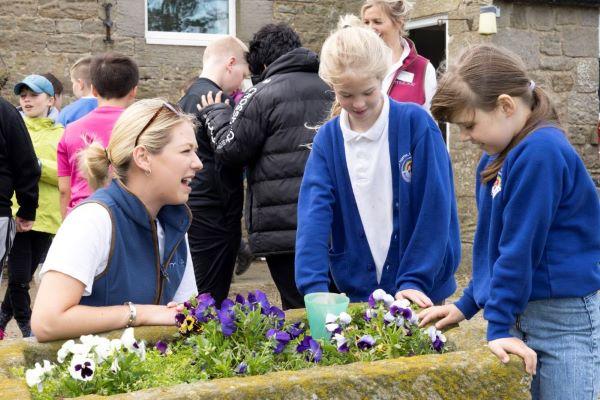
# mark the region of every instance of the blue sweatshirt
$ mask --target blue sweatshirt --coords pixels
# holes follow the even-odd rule
[[[69,124],[81,118],[86,115],[90,112],[98,107],[98,102],[96,98],[84,97],[78,99],[72,103],[68,105],[61,110],[57,120],[57,122],[61,124],[65,127]]]
[[[392,172],[394,216],[392,237],[380,240],[390,240],[390,247],[379,285],[377,281],[375,264],[364,231],[352,188],[345,157],[344,143],[338,117],[321,127],[315,138],[301,186],[298,207],[298,226],[296,240],[296,283],[301,293],[328,292],[330,275],[338,289],[348,295],[352,301],[366,301],[374,289],[381,288],[392,295],[403,289],[415,289],[423,292],[435,302],[439,302],[451,295],[456,287],[454,276],[460,257],[460,240],[451,166],[448,154],[438,128],[427,112],[418,105],[390,100],[389,141]]]
[[[509,330],[530,301],[553,298],[582,297],[600,289],[600,205],[595,187],[583,163],[562,132],[555,127],[542,127],[531,133],[508,154],[496,179],[484,184],[479,175],[493,159],[485,154],[477,168],[476,197],[479,214],[473,252],[473,278],[456,306],[470,319],[479,309],[484,308],[484,317],[488,322],[487,340],[510,337]]]

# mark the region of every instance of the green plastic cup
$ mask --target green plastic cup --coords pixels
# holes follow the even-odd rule
[[[338,315],[342,312],[346,312],[349,304],[349,298],[344,294],[321,292],[316,292],[305,295],[304,298],[311,336],[316,339],[329,339],[330,334],[325,327],[325,318],[328,313]]]

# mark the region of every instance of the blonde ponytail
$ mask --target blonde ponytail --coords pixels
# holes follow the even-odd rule
[[[94,141],[88,146],[80,151],[78,155],[78,163],[79,169],[88,182],[93,191],[104,186],[108,183],[110,177],[109,170],[110,164],[107,151],[100,142]]]

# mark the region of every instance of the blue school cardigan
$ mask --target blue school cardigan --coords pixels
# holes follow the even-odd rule
[[[492,340],[511,336],[508,330],[515,324],[517,315],[523,313],[529,301],[554,298],[582,297],[600,290],[600,206],[594,184],[582,161],[561,130],[553,127],[544,127],[531,133],[509,152],[497,177],[484,184],[479,175],[493,159],[487,155],[483,156],[477,170],[476,181],[476,192],[478,219],[473,248],[473,278],[456,305],[467,318],[471,318],[479,309],[484,309],[484,317],[488,322],[487,339]]]
[[[346,163],[343,137],[338,117],[323,125],[315,137],[311,153],[307,163],[300,191],[298,209],[298,227],[296,239],[296,284],[302,294],[328,291],[331,276],[338,289],[348,295],[353,302],[366,301],[373,290],[380,288],[391,294],[403,289],[415,289],[423,292],[437,303],[451,295],[456,289],[454,274],[460,261],[460,239],[451,163],[439,129],[426,111],[418,105],[390,100],[389,141],[392,172],[394,219],[392,237],[380,240],[390,240],[390,248],[380,282],[377,284],[375,264],[365,235],[352,188]]]

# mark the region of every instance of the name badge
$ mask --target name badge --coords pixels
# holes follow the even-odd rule
[[[398,74],[397,79],[397,80],[408,83],[413,83],[414,78],[414,74],[410,72],[406,71],[402,71]]]

